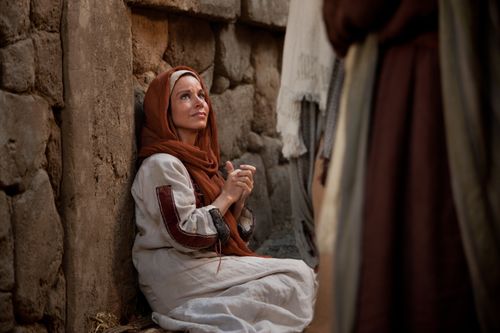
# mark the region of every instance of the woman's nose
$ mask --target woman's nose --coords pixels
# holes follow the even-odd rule
[[[198,106],[202,106],[204,101],[205,100],[201,97],[197,95],[196,94],[195,101],[195,105]]]

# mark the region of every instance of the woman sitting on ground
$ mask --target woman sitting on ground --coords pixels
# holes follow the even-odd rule
[[[139,156],[142,162],[132,188],[136,206],[136,222],[138,229],[133,250],[133,261],[139,275],[139,285],[153,311],[152,319],[164,329],[198,332],[301,332],[312,320],[316,288],[315,274],[302,260],[265,258],[257,255],[246,246],[254,224],[253,215],[244,205],[252,190],[255,167],[241,164],[236,170],[230,162],[226,162],[227,180],[218,171],[220,158],[215,117],[206,88],[199,74],[187,67],[179,66],[159,75],[149,86],[144,102],[145,122],[143,126]]]

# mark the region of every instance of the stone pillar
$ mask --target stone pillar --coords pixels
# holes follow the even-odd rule
[[[130,189],[134,175],[135,149],[135,140],[133,110],[132,51],[130,12],[122,0],[69,0],[64,2],[62,24],[62,32],[64,67],[65,108],[62,114],[62,132],[64,172],[62,186],[62,209],[65,227],[65,272],[67,284],[67,332],[89,332],[91,324],[90,318],[102,311],[112,313],[119,318],[127,317],[135,306],[136,287],[135,276],[131,260],[131,249],[134,235],[133,206]]]

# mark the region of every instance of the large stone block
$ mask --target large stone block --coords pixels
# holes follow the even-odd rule
[[[30,26],[30,20],[29,16],[30,0],[19,0],[15,1],[9,0],[0,0],[0,44],[1,46],[26,37]]]
[[[230,86],[230,80],[224,76],[218,75],[214,78],[213,85],[211,91],[216,94],[220,94],[227,90]]]
[[[251,43],[250,33],[246,28],[232,24],[227,24],[218,31],[216,46],[216,73],[224,76],[230,79],[234,84],[242,81],[244,75],[250,65]]]
[[[11,291],[14,286],[14,261],[13,238],[11,224],[11,219],[9,197],[2,191],[0,191],[0,291]]]
[[[133,65],[133,70],[136,74],[156,70],[160,63],[167,47],[168,43],[168,23],[166,15],[152,11],[142,9],[132,10],[132,37]]]
[[[250,153],[251,152],[258,153],[262,151],[264,147],[264,142],[261,136],[256,133],[251,131],[248,136],[248,147],[247,147]]]
[[[253,212],[256,219],[256,227],[251,241],[251,245],[254,249],[261,245],[269,236],[271,232],[273,224],[271,204],[268,192],[267,178],[264,164],[259,154],[246,153],[232,162],[237,167],[241,164],[249,164],[256,167],[257,171],[254,177],[254,188],[252,193],[246,203]]]
[[[2,73],[0,77],[0,83],[1,87],[17,92],[23,92],[30,89],[33,85],[35,80],[35,68],[33,44],[31,39],[26,39],[10,45],[0,50],[0,73]]]
[[[148,7],[169,12],[174,12],[185,13],[190,15],[197,16],[214,20],[230,21],[234,21],[240,16],[240,0],[233,0],[229,1],[225,0],[126,0],[127,4],[131,6],[135,6]]]
[[[48,119],[50,111],[47,102],[42,98],[36,96],[24,95],[23,96],[0,91],[0,157],[0,186],[10,186],[21,183],[22,179],[29,170],[35,170],[46,163],[45,151],[50,132]]]
[[[37,90],[48,99],[51,105],[62,107],[63,105],[63,92],[62,69],[62,53],[60,35],[56,33],[39,32],[33,35],[33,40],[35,48],[36,70],[36,79],[35,81]]]
[[[184,65],[189,66],[199,72],[203,72],[213,63],[215,54],[215,38],[209,23],[204,20],[186,17],[172,17],[169,21],[169,38],[167,50],[164,56],[165,60],[172,66]]]
[[[66,295],[66,287],[65,289],[66,282],[61,268],[59,271],[57,279],[55,284],[48,293],[47,304],[46,303],[45,316],[44,321],[50,333],[65,333]]]
[[[216,115],[220,146],[221,150],[221,155],[223,159],[231,159],[237,156],[241,155],[242,151],[246,150],[247,141],[247,137],[250,130],[250,122],[253,116],[253,101],[254,89],[252,85],[241,85],[231,90],[226,90],[222,95],[212,95],[212,105]]]
[[[15,252],[15,265],[16,287],[14,296],[15,300],[16,316],[24,322],[35,322],[42,319],[47,301],[49,291],[56,281],[57,275],[61,265],[63,250],[63,231],[60,219],[55,206],[53,193],[47,173],[42,169],[37,172],[26,192],[13,198],[13,205],[12,223],[14,232]]]
[[[252,128],[255,132],[270,135],[276,134],[276,102],[280,84],[279,63],[281,52],[282,39],[263,32],[259,36],[259,38],[254,40],[252,58],[252,63],[255,70],[255,100],[256,104],[255,109],[255,115],[252,124]]]
[[[282,143],[279,139],[267,136],[262,136],[263,144],[264,148],[261,153],[266,169],[269,169],[278,165],[280,161],[280,157],[282,148]]]
[[[61,115],[62,142],[64,173],[61,189],[61,202],[60,209],[63,215],[65,236],[64,271],[66,282],[66,331],[77,333],[89,332],[93,323],[89,318],[104,310],[115,314],[120,318],[129,318],[134,307],[137,288],[130,252],[135,235],[133,205],[130,189],[135,173],[136,142],[135,137],[132,44],[130,10],[122,0],[93,1],[89,0],[74,0],[65,2],[61,34],[64,47],[64,57],[65,107]]]
[[[11,332],[14,326],[15,322],[14,315],[12,297],[12,293],[0,292],[0,332],[2,333],[7,332]]]
[[[62,0],[31,0],[31,16],[32,22],[38,30],[41,30],[53,32],[58,32],[60,28],[61,15],[62,9]]]
[[[280,30],[285,30],[287,22],[289,7],[289,0],[241,0],[241,20],[243,21],[261,26],[269,27]]]

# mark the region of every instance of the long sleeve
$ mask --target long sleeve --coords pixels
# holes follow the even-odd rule
[[[144,160],[136,176],[132,189],[132,193],[136,206],[136,222],[138,229],[135,248],[150,249],[165,247],[173,247],[182,252],[190,252],[202,249],[209,248],[214,245],[217,239],[217,233],[211,216],[209,212],[215,206],[196,207],[196,201],[195,192],[188,172],[180,160],[168,154],[156,154]]]

